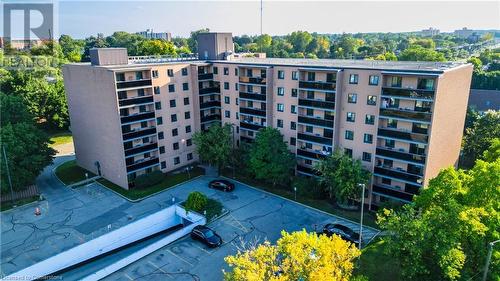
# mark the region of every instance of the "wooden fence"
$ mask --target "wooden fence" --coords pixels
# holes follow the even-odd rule
[[[15,200],[19,200],[39,195],[39,191],[37,186],[35,185],[30,185],[32,186],[28,186],[26,189],[19,191],[15,191],[13,195],[14,199]],[[10,192],[6,192],[5,194],[0,195],[0,202],[7,202],[12,200],[12,197]]]

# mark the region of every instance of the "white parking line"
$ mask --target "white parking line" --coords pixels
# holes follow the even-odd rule
[[[164,274],[168,276],[168,273],[161,268],[151,261],[148,261],[149,265],[150,264],[158,270]]]
[[[194,265],[182,257],[174,253],[169,249],[167,249],[167,253],[168,252],[179,259],[185,262],[191,266],[195,266]]]

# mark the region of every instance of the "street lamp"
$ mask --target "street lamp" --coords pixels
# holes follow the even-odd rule
[[[493,247],[496,243],[500,242],[500,240],[495,240],[497,241],[490,242],[488,245],[488,252],[486,262],[484,269],[482,280],[482,281],[486,281],[488,273],[489,266],[489,262],[490,264],[493,248]]]
[[[359,246],[360,251],[362,247],[362,239],[363,221],[364,206],[365,194],[365,184],[358,184],[358,186],[362,188],[361,208],[360,226],[359,235],[359,242],[358,244]]]
[[[295,194],[294,198],[295,196],[295,201],[297,201],[297,188],[298,187],[294,186],[294,196]]]
[[[235,154],[234,148],[235,136],[235,124],[231,123],[230,124],[232,135],[232,155],[233,159],[232,164],[233,180],[235,177],[235,162],[236,162],[234,158]]]

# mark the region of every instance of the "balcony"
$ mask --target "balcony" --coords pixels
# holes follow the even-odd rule
[[[221,118],[221,115],[219,114],[214,114],[210,115],[202,116],[200,119],[201,123],[203,123],[213,121],[219,120],[220,122]]]
[[[119,105],[120,107],[127,106],[131,106],[146,104],[155,102],[154,101],[153,96],[144,96],[146,97],[141,97],[131,98],[127,99],[119,100]]]
[[[417,121],[430,122],[431,120],[432,113],[428,112],[418,112],[413,110],[395,109],[384,108],[380,108],[380,116],[383,116],[391,118],[397,118],[412,121]]]
[[[374,169],[374,175],[377,176],[385,176],[393,178],[397,180],[400,180],[404,182],[408,182],[412,184],[416,184],[420,185],[422,182],[422,176],[417,175],[409,173],[403,170],[392,169],[381,166],[376,166]]]
[[[411,202],[413,198],[413,194],[408,193],[394,189],[390,188],[386,188],[375,184],[372,187],[372,192],[379,195],[391,197],[399,199],[406,202]]]
[[[401,151],[391,150],[383,148],[377,148],[376,151],[376,155],[391,158],[391,159],[400,160],[408,162],[413,163],[424,165],[426,157],[421,155],[412,154],[405,152]]]
[[[248,123],[241,121],[240,124],[240,128],[255,131],[257,131],[261,129],[265,128],[265,126],[257,124],[252,123]]]
[[[250,84],[265,85],[266,83],[266,78],[258,77],[245,77],[241,76],[240,78],[239,76],[239,82],[242,83]]]
[[[304,124],[317,126],[329,128],[333,128],[334,124],[334,121],[332,120],[328,120],[319,118],[315,118],[303,116],[298,116],[298,123],[300,124]]]
[[[399,98],[403,99],[422,100],[429,101],[433,101],[434,97],[434,90],[412,89],[397,88],[389,87],[382,87],[382,96],[389,97]]]
[[[240,140],[243,142],[248,143],[253,143],[254,141],[254,139],[248,137],[242,136],[240,136]]]
[[[324,101],[314,100],[305,99],[299,98],[298,103],[299,106],[302,106],[316,108],[330,110],[334,110],[335,108],[335,102]]]
[[[265,94],[249,93],[243,92],[239,92],[239,98],[242,99],[246,99],[260,101],[266,101],[266,96]]]
[[[220,86],[215,86],[211,87],[203,88],[199,89],[199,94],[201,95],[217,93],[220,93]]]
[[[378,135],[382,137],[385,137],[399,140],[415,142],[421,143],[425,143],[425,145],[428,141],[428,136],[426,135],[407,132],[395,130],[378,128]]]
[[[254,108],[240,107],[240,114],[246,114],[253,115],[266,118],[266,110],[265,110]]]
[[[142,79],[144,80],[125,81],[116,81],[117,89],[133,88],[138,87],[143,87],[152,86],[152,80],[150,79]]]
[[[155,118],[155,113],[153,112],[143,112],[145,113],[140,113],[132,115],[126,116],[122,116],[121,118],[121,122],[122,124],[134,122],[142,121]]]
[[[297,164],[296,168],[297,170],[297,172],[304,173],[310,175],[318,176],[320,174],[312,168],[304,166]]]
[[[209,101],[203,102],[200,103],[200,109],[202,109],[214,107],[221,107],[221,102],[217,100],[213,101]]]
[[[306,158],[313,159],[317,160],[326,158],[328,155],[323,154],[319,152],[314,152],[303,149],[297,149],[297,156],[301,156]]]
[[[332,138],[328,138],[323,136],[312,135],[303,133],[298,133],[298,139],[300,140],[307,141],[311,142],[325,145],[332,146],[333,141]]]
[[[334,82],[311,81],[299,81],[299,87],[300,89],[309,90],[329,91],[335,91],[336,89],[336,83]]]
[[[126,169],[127,171],[127,173],[129,173],[146,168],[154,166],[158,164],[159,164],[159,159],[160,158],[156,157],[154,158],[130,165],[127,165]]]
[[[148,128],[150,129],[146,129],[135,131],[123,133],[123,140],[125,141],[138,138],[147,136],[151,135],[156,134],[157,131],[156,128]]]
[[[129,156],[150,151],[155,150],[158,148],[158,144],[157,143],[153,143],[151,144],[143,145],[129,149],[125,150],[125,155],[126,157]]]
[[[213,73],[203,73],[205,74],[201,73],[203,74],[198,74],[198,79],[199,81],[206,80],[213,80],[214,76]]]

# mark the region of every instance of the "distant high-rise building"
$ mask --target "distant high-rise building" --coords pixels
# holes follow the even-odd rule
[[[151,39],[161,39],[169,41],[171,41],[172,37],[171,38],[171,33],[167,32],[153,32],[153,30],[152,29],[148,29],[145,31],[136,32],[136,34],[143,36],[144,38]]]
[[[425,29],[421,31],[421,34],[426,37],[430,37],[435,36],[440,34],[440,30],[438,29],[436,29],[432,27],[428,28],[430,29]]]
[[[469,29],[465,27],[459,30],[455,30],[454,33],[457,37],[466,39],[467,38],[471,36],[474,32],[474,30]]]

